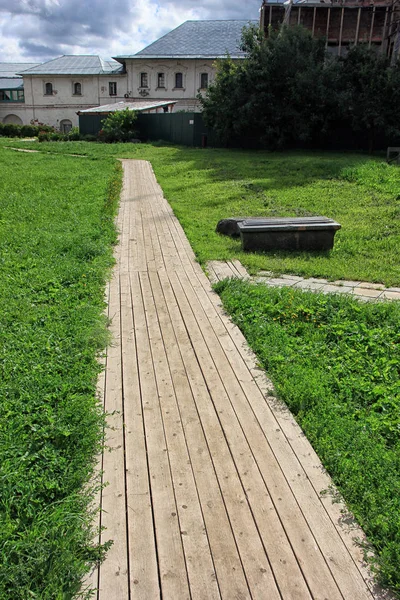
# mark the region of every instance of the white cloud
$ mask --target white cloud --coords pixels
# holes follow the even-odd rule
[[[166,0],[113,0],[89,0],[85,3],[80,0],[16,0],[11,7],[9,0],[0,0],[0,62],[12,61],[19,62],[38,62],[47,60],[63,54],[98,54],[105,59],[120,54],[133,54],[188,19],[257,19],[261,0],[249,0],[245,3],[231,0]]]

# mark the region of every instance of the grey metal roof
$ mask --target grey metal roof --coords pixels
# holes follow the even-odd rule
[[[3,90],[23,89],[23,82],[22,78],[0,78],[0,89]]]
[[[117,61],[121,59],[162,58],[214,58],[223,57],[228,53],[234,58],[239,58],[245,55],[239,48],[242,29],[249,24],[258,25],[258,21],[233,20],[219,21],[187,21],[134,55],[127,55],[115,57]]]
[[[25,71],[23,75],[99,75],[118,74],[122,72],[122,66],[118,63],[114,61],[104,61],[99,56],[87,55],[65,55],[36,66]]]
[[[0,62],[0,78],[21,78],[16,74],[28,69],[38,66],[38,63],[10,63]]]
[[[104,105],[98,106],[80,111],[76,114],[105,113],[114,112],[128,108],[131,110],[138,111],[148,110],[153,108],[157,108],[168,105],[174,104],[178,101],[160,101],[156,102],[147,100],[149,101],[137,101],[125,102],[123,101],[115,103]]]

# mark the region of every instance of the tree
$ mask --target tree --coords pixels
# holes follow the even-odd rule
[[[112,112],[108,115],[106,119],[102,121],[101,137],[107,142],[128,142],[137,137],[137,132],[134,127],[136,122],[137,116],[136,111],[126,108],[123,110]]]
[[[340,84],[340,101],[343,111],[343,118],[348,122],[351,129],[354,133],[366,138],[369,150],[372,151],[379,137],[388,139],[400,136],[400,66],[398,62],[391,67],[387,57],[364,45],[359,45],[350,49],[348,54],[342,61]]]
[[[329,87],[329,74],[332,69],[332,61],[326,61],[324,42],[313,38],[309,32],[301,27],[284,27],[278,32],[271,31],[267,38],[255,26],[243,29],[241,48],[247,53],[244,60],[235,62],[229,58],[219,61],[215,82],[210,86],[207,96],[201,99],[205,120],[228,143],[244,137],[254,136],[269,147],[283,147],[299,141],[306,142],[312,140],[316,133],[327,129],[330,113],[329,107],[332,103]]]

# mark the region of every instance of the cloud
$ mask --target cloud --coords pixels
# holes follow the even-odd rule
[[[79,0],[17,0],[11,5],[10,0],[0,0],[0,61],[36,61],[41,62],[65,54],[98,54],[105,59],[116,55],[136,52],[188,19],[257,19],[261,0],[249,0],[245,3],[231,0],[203,0],[199,2],[194,0],[123,0],[90,0],[86,2]]]

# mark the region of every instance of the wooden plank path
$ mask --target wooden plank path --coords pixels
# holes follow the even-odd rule
[[[271,388],[239,330],[229,321],[196,260],[182,229],[165,199],[148,162],[123,160],[124,180],[119,217],[120,243],[116,251],[117,262],[109,288],[109,309],[113,341],[108,351],[103,385],[105,410],[110,414],[106,451],[101,462],[107,484],[101,496],[102,541],[115,540],[104,563],[93,576],[98,600],[205,600],[220,599],[367,600],[384,597],[372,584],[353,536],[363,538],[356,526],[345,528],[341,504],[333,504],[329,495],[319,494],[331,484],[316,455],[288,411],[276,405],[268,392]]]

